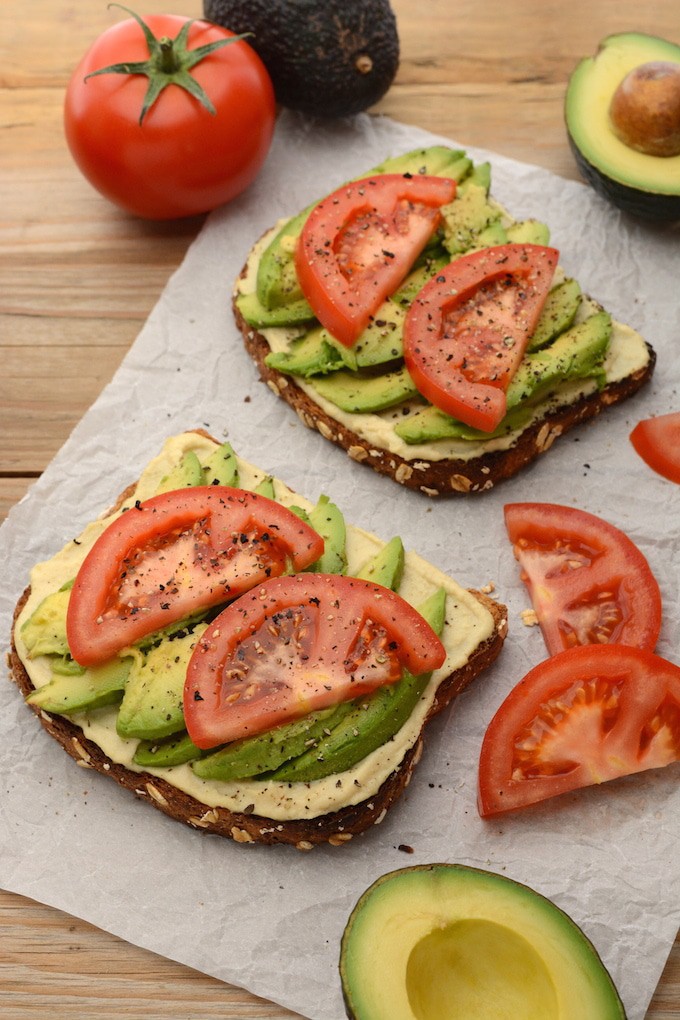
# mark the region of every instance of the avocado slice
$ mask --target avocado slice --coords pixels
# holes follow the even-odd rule
[[[344,574],[347,566],[346,537],[346,524],[342,513],[337,506],[326,496],[322,495],[315,506],[307,515],[307,521],[314,530],[323,537],[325,544],[324,551],[319,559],[307,568],[307,572]]]
[[[202,485],[220,485],[236,487],[239,485],[239,473],[237,457],[230,443],[225,442],[214,451],[202,467]]]
[[[21,636],[31,659],[43,655],[68,656],[70,653],[66,633],[66,617],[73,580],[66,585],[42,599],[31,615],[22,625]]]
[[[384,874],[365,891],[351,913],[342,937],[339,968],[347,1015],[354,1020],[411,1020],[415,1017],[445,1017],[450,1020],[496,1020],[502,1016],[519,1020],[555,1020],[559,1017],[573,1017],[582,1020],[625,1020],[625,1011],[616,987],[592,943],[576,923],[550,900],[525,885],[496,873],[457,864],[424,864]]]
[[[571,74],[565,96],[565,119],[569,142],[581,175],[602,196],[632,215],[651,220],[673,222],[680,218],[680,151],[668,156],[653,155],[634,148],[619,137],[612,121],[612,101],[624,79],[638,68],[660,63],[680,67],[680,47],[661,38],[637,32],[627,32],[608,36],[601,42],[595,56],[582,59]]]
[[[404,365],[395,370],[377,375],[339,371],[325,377],[310,380],[315,390],[323,397],[345,411],[352,413],[378,412],[418,396],[419,392],[408,371]]]
[[[27,703],[49,712],[68,715],[87,710],[91,710],[121,701],[133,660],[129,657],[116,658],[105,664],[68,674],[53,673],[53,677],[48,683],[32,692],[27,698]]]
[[[203,484],[204,478],[202,467],[196,454],[192,451],[188,451],[177,465],[162,479],[156,491],[156,495],[187,487],[199,486]]]
[[[529,352],[540,349],[548,344],[572,325],[579,309],[581,302],[581,287],[575,279],[567,278],[551,290],[547,297],[535,330],[526,347]]]

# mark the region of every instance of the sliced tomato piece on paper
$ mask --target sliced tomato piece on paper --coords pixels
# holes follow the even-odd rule
[[[164,493],[132,506],[110,524],[93,545],[76,576],[68,605],[67,636],[72,657],[83,666],[100,664],[144,636],[191,615],[194,611],[223,603],[267,579],[290,570],[302,570],[322,555],[324,540],[291,511],[272,500],[252,492],[224,486],[198,486]]]
[[[307,218],[298,241],[295,260],[297,275],[304,294],[321,324],[341,343],[351,347],[382,303],[402,282],[441,221],[440,207],[455,198],[456,182],[450,179],[424,175],[385,174],[363,179],[344,186],[319,203]]]
[[[680,411],[641,420],[630,433],[630,439],[638,455],[656,472],[667,479],[680,484]]]
[[[559,254],[556,249],[537,245],[508,244],[479,250],[456,259],[429,281],[414,299],[404,323],[404,355],[407,368],[420,392],[439,409],[474,428],[490,432],[498,426],[506,411],[506,390],[523,356],[550,289]]]
[[[493,718],[484,736],[479,763],[478,806],[483,818],[524,807],[567,792],[645,770],[663,767],[680,759],[680,667],[646,650],[620,645],[589,645],[566,650],[544,661],[529,672],[509,694]]]
[[[660,631],[662,607],[659,587],[646,558],[627,535],[601,518],[576,508],[544,503],[512,503],[504,507],[506,527],[549,652],[553,654],[571,646],[604,643],[620,643],[654,650]]]
[[[379,585],[344,575],[306,573],[267,581],[228,606],[205,631],[190,660],[184,691],[184,714],[189,735],[196,745],[205,749],[261,732],[302,715],[358,697],[401,678],[404,669],[416,676],[442,666],[446,649],[424,618],[399,595]]]

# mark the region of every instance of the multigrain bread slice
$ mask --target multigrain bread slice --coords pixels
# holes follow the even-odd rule
[[[491,665],[501,650],[507,629],[507,608],[484,591],[459,589],[452,580],[448,615],[454,630],[465,627],[471,611],[482,621],[469,644],[470,650],[463,661],[456,660],[455,668],[441,670],[421,698],[423,709],[413,730],[400,746],[390,771],[383,769],[380,781],[372,785],[364,772],[357,778],[353,771],[331,777],[322,792],[328,798],[328,785],[353,789],[337,808],[314,810],[315,783],[282,783],[287,804],[284,813],[256,810],[255,780],[244,780],[238,799],[222,795],[221,784],[202,783],[201,792],[179,779],[177,770],[156,768],[148,770],[131,764],[129,758],[101,747],[89,718],[69,717],[28,704],[42,726],[82,768],[90,768],[115,780],[119,785],[171,817],[195,829],[233,839],[240,843],[289,844],[305,851],[322,842],[339,846],[381,821],[407,785],[420,757],[427,723],[453,701],[477,676]],[[21,624],[38,598],[38,590],[27,587],[16,607],[9,660],[10,675],[25,699],[29,697],[39,683],[21,636]],[[196,450],[202,454],[217,443],[199,429],[177,438],[162,468],[154,468],[153,478],[158,479],[179,456],[179,451]],[[145,493],[138,485],[129,486],[103,520],[107,520]],[[42,587],[46,575],[39,564],[30,579]],[[68,556],[85,554],[79,542],[69,545]],[[303,787],[304,795],[297,808],[295,787]],[[465,610],[466,599],[474,609]],[[435,585],[441,576],[438,571],[434,579]]]
[[[92,769],[111,778],[122,787],[170,817],[197,830],[229,838],[241,843],[290,844],[301,850],[309,850],[322,842],[338,847],[383,820],[387,812],[408,785],[413,771],[421,757],[425,735],[424,727],[397,767],[374,794],[359,803],[311,819],[273,820],[254,813],[233,811],[221,806],[214,807],[201,802],[156,774],[134,771],[110,759],[96,743],[86,737],[80,727],[66,717],[52,714],[33,706],[29,706],[46,732],[59,743],[80,767]],[[494,621],[493,634],[478,648],[465,665],[440,683],[426,719],[426,723],[448,706],[477,676],[491,665],[500,652],[507,629],[507,612],[505,606],[479,591],[472,591],[473,595],[490,611]],[[34,687],[13,641],[9,657],[11,677],[25,698],[33,691]],[[15,608],[15,622],[30,593],[28,588]]]
[[[266,364],[271,348],[265,335],[247,323],[234,302],[234,316],[248,352],[257,366],[262,381],[279,397],[291,406],[305,426],[320,433],[323,437],[343,449],[353,461],[363,464],[405,486],[433,497],[484,492],[515,475],[551,448],[555,440],[577,426],[596,417],[606,409],[631,397],[651,378],[657,358],[652,347],[645,343],[647,358],[644,364],[625,376],[568,401],[548,401],[538,409],[534,419],[511,436],[509,442],[500,444],[478,442],[478,452],[462,457],[437,455],[437,443],[432,444],[433,457],[427,457],[420,448],[412,456],[403,448],[399,451],[380,446],[369,436],[353,430],[346,416],[342,419],[335,415],[328,404],[322,405],[297,379]]]

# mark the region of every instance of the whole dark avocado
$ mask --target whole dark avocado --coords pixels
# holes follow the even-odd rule
[[[595,56],[581,60],[570,76],[565,99],[565,117],[569,143],[582,176],[599,193],[625,212],[640,218],[661,223],[674,223],[680,219],[680,46],[661,38],[637,32],[627,32],[609,36],[602,41]]]
[[[273,82],[277,100],[281,105],[316,116],[334,118],[356,114],[372,106],[387,92],[395,77],[399,62],[399,42],[395,17],[388,0],[239,0],[204,0],[204,17],[236,33],[252,32],[252,37],[247,40],[263,61]]]

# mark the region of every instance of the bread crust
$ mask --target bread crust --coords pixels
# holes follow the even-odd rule
[[[89,768],[108,776],[122,787],[174,819],[200,831],[232,839],[240,843],[286,844],[308,851],[321,842],[339,847],[379,822],[405,789],[422,752],[425,726],[401,762],[374,795],[359,803],[316,818],[277,821],[252,813],[231,811],[223,807],[214,808],[202,803],[164,779],[146,772],[137,772],[111,760],[98,745],[85,736],[82,729],[68,718],[29,704],[31,710],[47,733],[61,745],[80,767]],[[493,633],[474,652],[464,666],[447,677],[440,684],[425,723],[451,703],[499,655],[507,630],[507,608],[484,593],[472,590],[473,595],[489,609],[494,621]],[[15,608],[11,647],[8,657],[10,675],[25,699],[35,688],[19,655],[14,638],[17,620],[30,595],[30,587],[25,590]]]
[[[657,357],[648,343],[649,360],[644,369],[566,406],[548,411],[544,416],[524,429],[515,443],[509,449],[486,452],[473,459],[408,460],[395,453],[379,448],[327,414],[296,382],[294,378],[268,366],[266,360],[270,347],[265,337],[243,319],[234,299],[233,312],[247,350],[257,366],[261,378],[273,392],[291,406],[305,425],[320,432],[324,437],[345,450],[350,458],[390,477],[398,483],[432,497],[480,493],[513,476],[548,450],[556,439],[578,425],[597,416],[608,407],[620,403],[635,393],[651,378]]]

